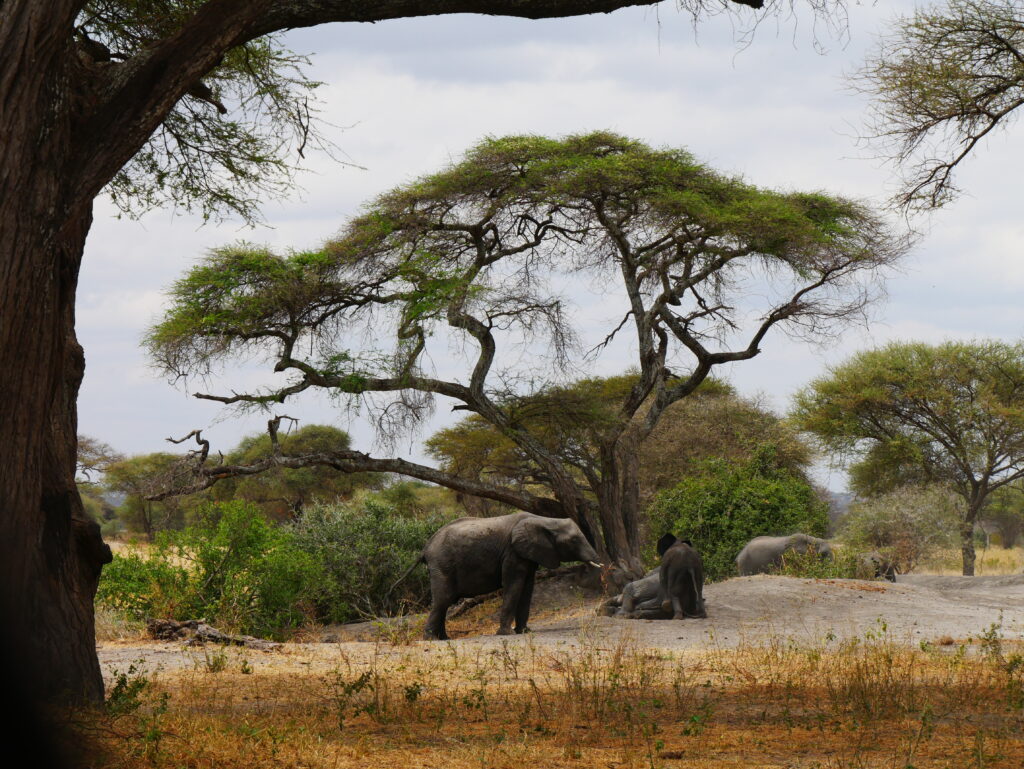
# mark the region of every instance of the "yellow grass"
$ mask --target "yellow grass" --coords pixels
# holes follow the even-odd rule
[[[117,716],[93,717],[80,726],[91,743],[92,766],[213,768],[224,769],[382,767],[464,769],[719,767],[863,768],[1024,767],[1024,659],[991,628],[981,645],[913,648],[894,642],[880,629],[852,643],[826,639],[807,647],[780,640],[734,650],[716,649],[674,654],[624,641],[613,645],[588,637],[584,627],[581,643],[555,649],[527,642],[393,645],[373,643],[300,647],[273,654],[271,666],[262,653],[210,650],[197,656],[194,669],[153,673],[138,708]]]
[[[1024,573],[1024,547],[1017,546],[1008,550],[997,545],[984,549],[978,548],[976,553],[975,574],[979,576],[992,576]],[[950,549],[916,568],[914,573],[949,575],[962,575],[962,557],[959,549]]]

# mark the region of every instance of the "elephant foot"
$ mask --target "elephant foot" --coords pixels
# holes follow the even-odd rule
[[[499,627],[499,628],[496,634],[502,636],[508,635],[512,635],[514,633],[510,627]]]
[[[449,636],[444,632],[438,633],[428,630],[424,632],[423,640],[435,640],[442,641],[449,640]]]
[[[516,628],[515,631],[516,634],[523,634],[532,632],[528,626],[524,626],[521,628]]]

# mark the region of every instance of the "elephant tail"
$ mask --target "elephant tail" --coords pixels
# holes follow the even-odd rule
[[[401,583],[405,580],[420,563],[425,563],[426,559],[422,553],[396,581],[389,589],[387,593],[390,596],[398,586]]]

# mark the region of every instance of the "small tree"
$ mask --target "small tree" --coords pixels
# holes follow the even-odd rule
[[[963,501],[958,495],[939,485],[924,486],[905,486],[870,499],[855,502],[839,523],[839,536],[851,549],[865,551],[877,550],[888,556],[902,573],[909,573],[921,562],[935,555],[938,551],[954,546],[958,539],[958,526],[962,513]]]
[[[107,491],[125,495],[125,499],[117,511],[118,517],[132,530],[144,533],[148,541],[152,542],[157,532],[172,529],[180,529],[185,523],[186,512],[199,501],[181,496],[169,496],[158,501],[148,498],[172,485],[176,474],[181,473],[182,455],[159,452],[130,457],[110,464],[105,469],[104,486]]]
[[[974,526],[991,492],[1024,476],[1024,345],[987,341],[970,343],[954,342],[933,346],[922,343],[893,343],[881,349],[859,353],[798,393],[793,418],[848,464],[879,455],[899,456],[902,461],[914,464],[928,480],[950,485],[964,499],[960,523],[964,575],[974,575]]]
[[[800,334],[827,334],[857,316],[871,297],[871,278],[902,255],[907,243],[864,205],[819,193],[778,193],[722,176],[680,150],[660,150],[604,132],[556,140],[530,136],[486,140],[450,169],[386,193],[322,250],[281,256],[247,245],[219,249],[174,285],[171,308],[147,339],[153,357],[169,374],[206,375],[226,356],[269,356],[290,379],[266,391],[202,398],[250,407],[270,407],[311,389],[323,389],[374,408],[384,436],[422,418],[439,395],[490,424],[538,469],[535,489],[471,480],[400,458],[374,458],[351,449],[301,457],[278,454],[277,465],[326,464],[345,471],[398,472],[532,512],[569,516],[576,521],[602,554],[627,574],[640,574],[639,448],[671,405],[695,392],[717,365],[751,359],[760,352],[767,335],[776,325]],[[599,407],[563,385],[570,365],[587,365],[628,326],[638,374],[611,408]],[[591,286],[607,313],[618,313],[586,357],[579,356],[578,335],[560,288],[569,280],[581,293]],[[547,408],[553,429],[579,411],[591,419],[589,443],[556,454],[522,415],[531,408]],[[462,346],[469,364],[462,375],[438,379],[430,370],[431,351],[437,344]],[[206,448],[197,455],[198,488],[257,468],[206,464]]]
[[[775,446],[765,444],[748,462],[732,463],[718,459],[708,460],[700,467],[699,472],[659,495],[648,513],[653,534],[672,532],[678,537],[690,539],[701,554],[707,576],[711,579],[723,579],[735,573],[735,557],[751,538],[763,535],[780,535],[801,532],[824,537],[828,527],[827,504],[818,497],[809,483],[779,465]]]

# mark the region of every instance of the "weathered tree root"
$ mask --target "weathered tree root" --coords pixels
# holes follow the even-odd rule
[[[148,619],[146,625],[151,637],[157,640],[186,640],[185,646],[201,645],[207,642],[229,645],[237,645],[264,651],[278,649],[282,644],[244,635],[233,635],[222,632],[200,620],[177,621],[166,619]]]

